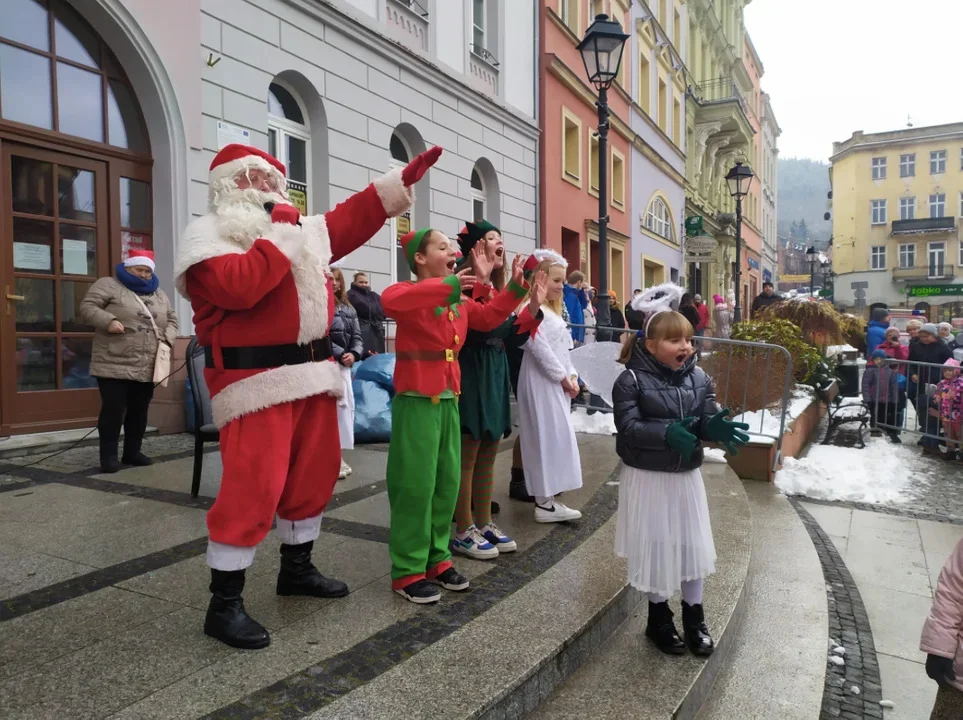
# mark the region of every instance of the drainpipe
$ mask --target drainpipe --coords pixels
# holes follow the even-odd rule
[[[536,121],[540,130],[536,150],[537,183],[536,202],[536,233],[535,242],[537,248],[545,247],[545,240],[542,229],[546,227],[546,200],[547,196],[545,132],[542,123],[545,114],[541,104],[545,99],[546,70],[545,56],[542,50],[545,46],[546,26],[546,6],[544,2],[536,2],[535,19],[537,26],[535,54],[535,65],[538,79],[535,89],[535,105]]]

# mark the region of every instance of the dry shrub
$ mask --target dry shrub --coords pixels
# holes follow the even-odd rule
[[[734,415],[769,408],[779,413],[788,369],[785,355],[777,349],[747,348],[716,343],[711,355],[704,355],[698,364],[713,379],[719,404],[730,409]]]
[[[851,314],[840,314],[840,324],[844,340],[848,344],[865,354],[866,346],[866,323],[864,319]]]
[[[844,340],[842,315],[835,310],[831,304],[807,299],[803,300],[792,299],[775,303],[762,310],[757,319],[763,320],[772,319],[788,320],[801,329],[804,337],[814,345],[824,347],[828,345],[841,344]]]

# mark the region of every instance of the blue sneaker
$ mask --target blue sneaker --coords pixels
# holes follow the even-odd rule
[[[474,559],[486,560],[498,557],[499,553],[498,549],[483,536],[473,524],[463,533],[464,537],[460,537],[461,533],[455,535],[450,542],[450,548],[453,552],[461,554]]]
[[[500,530],[493,522],[483,528],[481,531],[482,536],[501,553],[507,553],[517,551],[517,544]]]

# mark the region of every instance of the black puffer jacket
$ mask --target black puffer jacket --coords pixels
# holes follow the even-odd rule
[[[332,354],[335,360],[340,363],[342,356],[346,353],[351,353],[354,357],[356,362],[362,360],[363,344],[361,330],[356,310],[349,304],[337,303],[329,334],[332,347]]]
[[[693,433],[702,438],[702,423],[719,410],[712,381],[706,373],[696,365],[696,356],[691,357],[678,371],[673,371],[657,361],[645,350],[641,340],[637,340],[631,360],[616,382],[613,391],[614,412],[617,431],[616,452],[625,464],[638,469],[663,472],[687,471],[699,468],[705,459],[701,443],[688,461],[666,444],[666,432],[669,425],[691,415],[700,419]]]

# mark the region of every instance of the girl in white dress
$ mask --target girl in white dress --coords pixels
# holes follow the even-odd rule
[[[337,404],[337,412],[341,450],[354,450],[354,427],[355,407],[351,367],[362,359],[363,341],[357,312],[348,300],[342,271],[339,266],[331,265],[332,282],[336,305],[333,321],[329,335],[332,345],[332,354],[339,367],[343,385],[343,393]],[[339,479],[344,479],[353,472],[342,456]]]
[[[648,314],[643,334],[628,337],[619,360],[627,366],[613,387],[613,403],[617,433],[616,450],[624,465],[620,475],[617,521],[616,554],[627,559],[628,583],[648,595],[649,610],[646,634],[662,652],[682,655],[687,648],[696,655],[708,656],[715,646],[705,623],[702,603],[703,579],[714,572],[716,558],[703,479],[699,470],[704,458],[702,441],[719,442],[732,454],[748,440],[747,425],[726,420],[728,410],[719,411],[712,380],[696,363],[692,342],[693,326],[684,316],[671,309],[684,292],[669,283],[652,289],[632,301],[633,308]],[[681,589],[684,643],[677,632],[667,599]]]
[[[543,319],[535,335],[524,344],[517,391],[520,445],[528,493],[535,497],[535,521],[540,523],[559,522],[581,518],[581,513],[554,499],[557,494],[578,489],[582,484],[579,450],[571,420],[571,400],[579,393],[578,377],[569,357],[573,344],[571,332],[562,317],[564,288],[567,262],[554,251],[541,249],[533,253],[540,262],[536,272],[545,272],[548,277],[546,299],[542,306]]]

